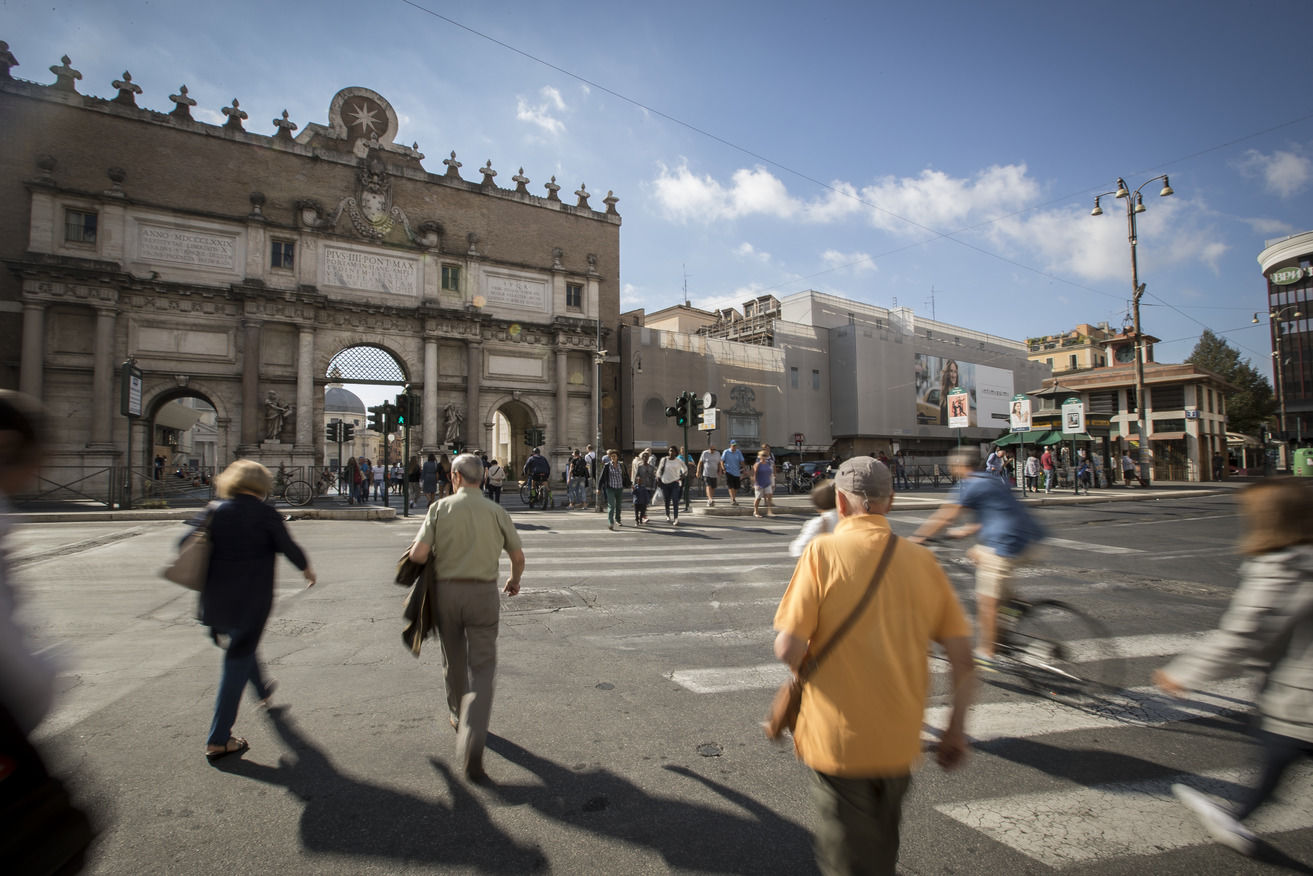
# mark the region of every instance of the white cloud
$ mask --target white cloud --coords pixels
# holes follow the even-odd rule
[[[844,253],[833,249],[828,249],[821,254],[821,261],[828,270],[847,270],[854,274],[872,272],[878,270],[877,266],[872,256],[867,253],[859,252]]]
[[[1248,176],[1256,176],[1262,179],[1265,187],[1268,191],[1283,198],[1287,198],[1299,193],[1313,180],[1313,161],[1308,156],[1299,154],[1293,151],[1279,150],[1271,154],[1264,154],[1256,150],[1248,150],[1240,162],[1240,170]]]
[[[535,125],[552,135],[559,135],[565,131],[564,123],[552,113],[562,113],[568,110],[559,90],[553,87],[547,86],[540,90],[541,101],[533,105],[525,97],[518,97],[516,117],[520,121]]]
[[[709,175],[695,176],[684,160],[674,169],[662,164],[653,185],[657,204],[668,217],[677,221],[695,221],[712,222],[752,215],[768,215],[787,219],[798,211],[800,205],[789,196],[783,183],[763,167],[736,170],[728,186],[723,185]]]
[[[739,257],[745,259],[751,259],[765,263],[769,263],[771,258],[770,253],[757,250],[752,244],[745,241],[734,250],[734,254]]]

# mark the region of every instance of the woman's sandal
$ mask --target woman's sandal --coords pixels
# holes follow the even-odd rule
[[[239,754],[246,751],[250,748],[248,741],[243,738],[234,736],[229,739],[225,746],[221,748],[214,748],[207,746],[206,753],[207,760],[212,763],[231,754]]]

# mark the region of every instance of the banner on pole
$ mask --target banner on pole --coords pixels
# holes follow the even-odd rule
[[[1031,400],[1023,394],[1018,394],[1012,398],[1009,417],[1011,433],[1025,433],[1031,431],[1032,426],[1031,419]]]

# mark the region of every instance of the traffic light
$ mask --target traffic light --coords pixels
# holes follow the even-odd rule
[[[685,427],[689,425],[690,402],[689,392],[682,392],[676,401],[675,408],[675,421],[677,426],[681,427]]]
[[[410,421],[411,396],[403,393],[395,396],[396,422],[399,427],[407,425]]]
[[[379,405],[369,408],[370,420],[370,428],[376,432],[382,434],[386,432],[386,405]]]
[[[326,425],[326,441],[329,443],[336,443],[341,441],[341,422],[331,422]]]
[[[705,408],[702,398],[690,392],[689,396],[690,410],[689,412],[691,420],[696,424],[700,424],[702,420],[702,415]]]
[[[341,423],[341,441],[344,443],[349,443],[353,441],[355,436],[354,435],[355,427],[353,424]]]
[[[535,446],[535,430],[531,429],[525,429],[523,433],[524,441],[525,445],[530,447]]]

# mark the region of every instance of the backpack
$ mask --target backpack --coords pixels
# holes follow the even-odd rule
[[[589,477],[589,472],[587,462],[581,457],[576,457],[571,460],[570,469],[570,473],[572,477],[578,477],[585,478]]]

